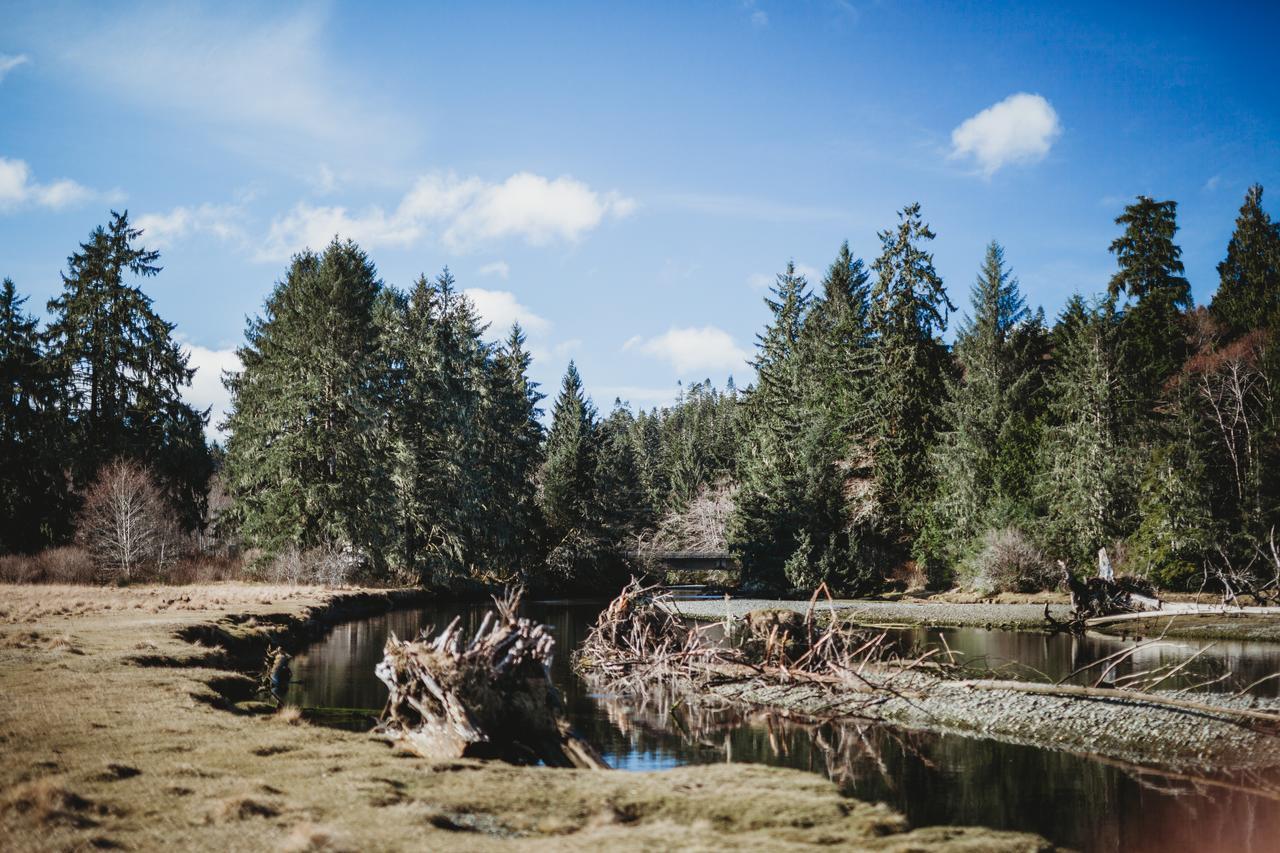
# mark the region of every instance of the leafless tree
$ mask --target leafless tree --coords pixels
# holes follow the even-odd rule
[[[171,511],[149,471],[136,463],[126,460],[117,460],[103,467],[85,495],[85,502],[78,521],[78,537],[104,574],[129,582],[144,568],[155,567],[163,570],[165,562],[176,557],[178,538]]]

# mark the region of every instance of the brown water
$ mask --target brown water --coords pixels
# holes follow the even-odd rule
[[[968,824],[1037,832],[1060,845],[1091,851],[1280,851],[1280,800],[1219,785],[1252,782],[1248,779],[1224,779],[1195,782],[1157,774],[1092,757],[977,738],[913,731],[877,724],[804,727],[780,719],[729,712],[696,715],[664,707],[659,696],[643,704],[628,698],[595,693],[569,668],[568,653],[585,635],[602,605],[576,602],[534,602],[525,606],[526,615],[551,625],[560,650],[551,671],[577,730],[596,745],[615,769],[652,770],[687,764],[723,762],[768,763],[824,773],[852,797],[888,803],[906,815],[913,825]],[[474,629],[486,608],[443,605],[423,610],[400,611],[342,625],[297,656],[288,701],[305,707],[366,709],[371,718],[383,705],[387,692],[372,674],[389,632],[405,639],[430,625],[442,626],[458,614]],[[951,651],[974,667],[996,669],[1008,677],[1061,677],[1136,640],[976,629],[944,629],[941,634]],[[1246,684],[1280,669],[1280,644],[1216,643],[1189,666],[1181,687],[1232,672],[1231,683]],[[1182,641],[1145,647],[1111,677],[1188,658],[1207,644]],[[911,629],[897,633],[902,647],[943,647],[937,630]],[[1255,689],[1276,696],[1276,679]],[[1226,690],[1227,680],[1212,687]]]

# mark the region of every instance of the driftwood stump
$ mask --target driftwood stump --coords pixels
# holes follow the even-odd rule
[[[541,762],[556,767],[604,768],[608,766],[592,747],[575,734],[561,712],[561,701],[548,673],[555,644],[547,626],[517,616],[519,595],[496,602],[496,611],[487,612],[472,638],[465,640],[459,617],[436,636],[406,642],[390,636],[375,672],[391,693],[378,731],[428,758],[485,757],[525,764]]]

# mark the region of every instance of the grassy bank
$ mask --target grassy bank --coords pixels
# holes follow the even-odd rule
[[[435,764],[394,750],[370,736],[302,724],[296,714],[256,715],[233,710],[255,685],[240,669],[274,642],[322,630],[327,621],[408,602],[416,593],[229,584],[197,587],[105,588],[62,586],[0,586],[0,811],[0,849],[21,850],[110,848],[256,850],[451,848],[709,848],[727,845],[783,848],[836,843],[877,850],[1037,850],[1045,846],[1034,836],[940,827],[907,831],[901,818],[887,808],[841,798],[832,784],[814,774],[755,765],[694,767],[660,773],[565,771],[461,760]]]

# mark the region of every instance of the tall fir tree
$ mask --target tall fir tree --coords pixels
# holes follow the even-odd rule
[[[971,292],[971,312],[961,324],[953,352],[960,374],[947,381],[948,394],[942,410],[945,427],[931,456],[938,489],[931,508],[929,533],[920,540],[946,572],[975,538],[988,529],[1014,523],[1026,524],[1033,516],[1032,495],[1028,487],[1035,477],[1035,456],[1039,438],[1038,414],[1042,405],[1043,363],[1048,343],[1041,311],[1032,314],[1005,262],[1003,248],[994,241],[988,245],[983,265]]]
[[[72,438],[71,471],[78,488],[91,482],[100,467],[121,456],[149,466],[159,477],[184,526],[192,529],[201,521],[212,461],[203,433],[209,413],[197,411],[182,399],[182,390],[190,385],[195,371],[188,366],[188,356],[171,336],[175,326],[159,317],[139,285],[129,282],[126,277],[148,278],[159,274],[158,253],[136,245],[143,232],[130,226],[127,213],[112,212],[108,226],[98,227],[68,260],[68,270],[62,275],[63,293],[47,304],[53,318],[48,331],[50,364],[65,381],[64,402]]]
[[[485,527],[488,537],[487,557],[504,573],[518,572],[526,577],[537,545],[538,515],[536,500],[536,476],[542,461],[542,430],[539,404],[543,396],[528,375],[532,359],[525,346],[525,335],[518,323],[513,325],[507,338],[494,355],[486,400],[485,461],[490,480],[491,507]]]
[[[928,452],[941,425],[941,409],[950,357],[941,339],[950,312],[955,310],[934,267],[932,255],[922,245],[936,236],[922,219],[918,202],[901,210],[897,228],[879,233],[883,251],[872,266],[877,276],[870,295],[869,325],[874,336],[870,426],[877,490],[885,515],[904,543],[919,529],[926,499],[934,493],[928,470]]]
[[[485,459],[483,408],[487,391],[487,351],[474,310],[447,268],[433,282],[421,275],[408,295],[394,349],[400,368],[396,394],[389,400],[395,457],[392,476],[398,496],[397,564],[427,580],[441,583],[468,575],[485,552],[483,519],[490,504],[490,486]]]
[[[1134,405],[1133,419],[1141,422],[1153,413],[1163,384],[1181,365],[1188,354],[1185,313],[1192,305],[1189,283],[1185,277],[1180,248],[1175,244],[1177,203],[1139,196],[1115,221],[1126,230],[1109,245],[1119,268],[1109,282],[1108,293],[1114,301],[1125,297],[1128,303],[1123,306],[1120,344]]]
[[[1068,303],[1054,333],[1054,368],[1047,385],[1048,425],[1042,449],[1042,472],[1037,485],[1045,509],[1044,528],[1051,552],[1067,557],[1078,565],[1089,566],[1099,548],[1108,545],[1127,530],[1133,510],[1130,455],[1125,439],[1125,419],[1128,403],[1116,343],[1119,333],[1119,320],[1110,299],[1091,306],[1075,295]]]
[[[801,342],[811,296],[806,279],[796,271],[793,261],[779,277],[766,303],[773,317],[758,339],[756,360],[757,383],[745,402],[745,416],[750,426],[745,434],[739,465],[740,484],[729,526],[729,544],[742,563],[745,574],[754,581],[778,586],[785,581],[784,566],[803,543],[805,481],[799,458],[803,423],[804,375]]]
[[[552,409],[552,422],[545,445],[539,502],[546,524],[548,540],[547,566],[551,583],[583,583],[597,566],[600,544],[596,536],[598,519],[597,508],[593,502],[596,492],[593,481],[597,464],[597,422],[595,409],[585,392],[576,364],[570,361]]]
[[[1237,218],[1225,259],[1218,265],[1219,287],[1210,306],[1213,314],[1223,325],[1228,337],[1236,337],[1258,328],[1280,328],[1280,222],[1273,221],[1262,206],[1263,187],[1255,184],[1249,188]]]
[[[0,418],[0,552],[31,552],[65,539],[69,533],[70,512],[68,483],[64,474],[65,432],[62,414],[58,408],[59,383],[43,353],[37,320],[24,312],[25,298],[18,295],[13,281],[6,277],[0,290]]]
[[[371,260],[353,243],[333,240],[321,255],[308,250],[294,257],[287,274],[266,300],[263,315],[248,322],[245,344],[237,350],[243,369],[225,378],[232,406],[227,422],[225,477],[234,519],[246,543],[266,550],[359,548],[376,558],[382,554],[391,493],[388,464],[377,445],[383,435],[382,364],[373,309],[382,286]]]
[[[586,396],[579,373],[574,362],[570,361],[552,409],[552,422],[545,447],[540,504],[549,525],[555,530],[564,531],[585,525],[589,516],[590,478],[594,468],[596,417],[594,407]]]

